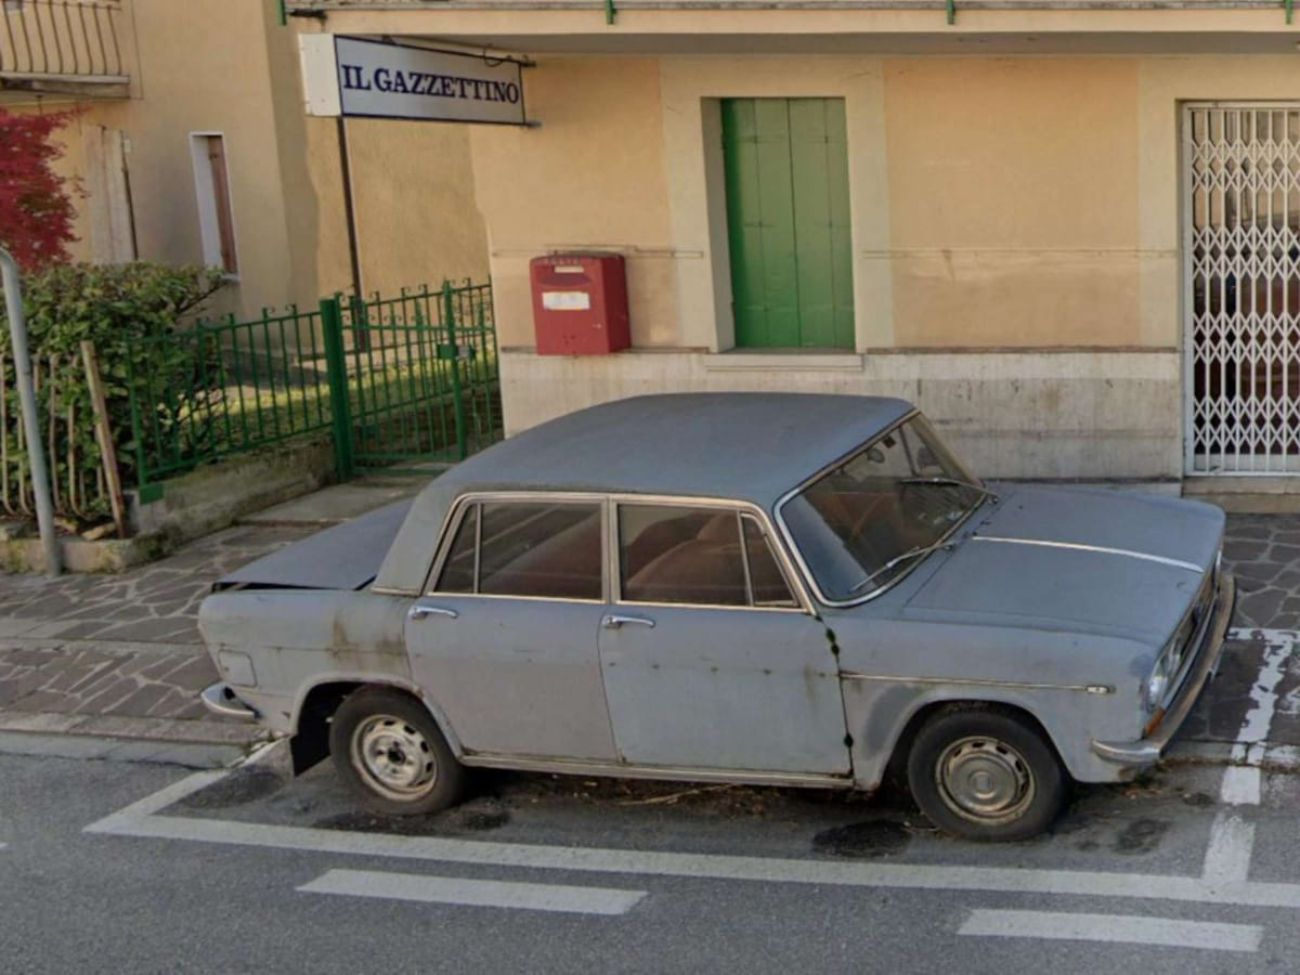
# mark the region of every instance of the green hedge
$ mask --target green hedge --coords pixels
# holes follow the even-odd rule
[[[70,445],[75,456],[98,461],[90,402],[80,355],[80,342],[90,339],[95,345],[105,386],[110,417],[125,482],[133,482],[130,406],[126,381],[131,373],[166,378],[166,388],[193,388],[195,362],[186,345],[139,341],[175,331],[191,321],[223,283],[220,270],[194,266],[176,267],[140,262],[122,265],[73,264],[56,266],[24,278],[23,293],[31,354],[43,362],[51,355],[61,356],[56,378],[58,401],[51,403],[48,376],[40,392],[41,415],[46,418],[51,407],[63,418],[71,406],[77,418],[74,444],[57,443],[49,460],[56,480],[68,478],[66,459]],[[11,466],[25,467],[25,457],[18,451],[14,432],[20,415],[12,360],[7,358],[5,379],[9,421],[4,431]],[[60,512],[80,524],[103,516],[108,508],[102,499],[83,510]],[[7,316],[0,307],[0,350],[8,356],[10,339]],[[172,414],[181,407],[177,404],[157,404],[161,413]]]

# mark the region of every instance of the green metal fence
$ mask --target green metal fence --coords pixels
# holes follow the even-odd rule
[[[156,338],[164,367],[147,375],[128,375],[132,429],[130,452],[138,485],[148,485],[222,457],[310,436],[332,436],[340,478],[370,469],[428,472],[430,463],[458,460],[501,437],[500,399],[495,332],[490,285],[467,283],[459,288],[448,283],[440,289],[403,290],[397,297],[329,297],[312,310],[295,308],[249,321],[221,320]]]
[[[501,413],[497,352],[490,285],[468,283],[458,288],[403,290],[396,298],[338,302],[340,343],[344,349],[349,379],[346,419],[336,413],[336,446],[346,444],[351,456],[338,458],[343,477],[358,469],[400,470],[412,462],[455,461],[501,438]],[[334,313],[322,303],[328,335]],[[350,424],[351,438],[342,437],[341,429]]]

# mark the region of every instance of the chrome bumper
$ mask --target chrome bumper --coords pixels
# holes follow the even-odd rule
[[[1228,573],[1221,573],[1212,618],[1193,670],[1187,677],[1179,695],[1166,712],[1157,730],[1150,736],[1135,742],[1109,742],[1092,740],[1092,751],[1104,760],[1128,766],[1147,766],[1156,762],[1195,704],[1209,680],[1217,671],[1235,605],[1235,580]]]
[[[230,687],[224,683],[218,683],[210,686],[200,693],[200,699],[209,712],[221,716],[249,720],[258,719],[258,713],[238,698]]]

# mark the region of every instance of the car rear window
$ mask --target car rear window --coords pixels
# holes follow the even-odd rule
[[[596,504],[527,502],[486,502],[473,505],[462,518],[436,588],[438,592],[531,597],[599,600],[603,598],[600,507]]]

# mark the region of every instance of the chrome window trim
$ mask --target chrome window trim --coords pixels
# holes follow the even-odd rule
[[[589,605],[611,605],[795,613],[816,617],[817,613],[800,574],[794,567],[768,512],[752,502],[714,496],[695,496],[531,490],[523,491],[468,491],[456,497],[445,516],[431,565],[418,593],[400,593],[408,595],[440,596],[446,598],[515,599],[545,602],[562,602]],[[790,607],[624,602],[618,596],[618,545],[616,524],[617,506],[622,503],[685,507],[708,507],[735,511],[755,517],[797,605]],[[495,502],[597,504],[602,510],[602,539],[605,555],[602,577],[602,600],[592,600],[557,597],[440,592],[434,588],[466,511],[476,504]]]
[[[601,599],[577,599],[570,597],[524,596],[520,595],[442,592],[435,588],[461,523],[467,511],[482,503],[525,503],[588,504],[596,506],[601,515],[602,551],[609,533],[609,523],[606,496],[598,493],[575,492],[519,491],[480,491],[461,494],[454,501],[448,511],[435,551],[434,559],[421,588],[422,595],[449,598],[516,599],[534,601],[576,603],[588,605],[605,605],[609,600],[609,580],[607,559],[602,561]],[[480,516],[476,528],[475,571],[475,587],[477,583],[478,553],[482,520]]]
[[[772,531],[772,523],[767,511],[751,502],[727,498],[618,493],[609,495],[609,519],[608,574],[610,582],[609,596],[613,605],[633,607],[637,606],[679,609],[698,609],[795,613],[818,617],[801,578],[792,565],[784,546],[777,541],[779,536]],[[621,589],[621,570],[618,533],[618,507],[623,504],[666,507],[715,508],[721,511],[734,510],[739,518],[746,514],[753,516],[758,524],[797,605],[788,607],[686,603],[623,601]],[[744,536],[741,530],[742,550]]]
[[[801,603],[792,579],[795,575],[794,568],[786,563],[781,543],[771,530],[768,522],[760,520],[751,513],[740,511],[742,548],[748,568],[749,564],[748,547],[745,541],[744,522],[747,517],[754,522],[773,557],[789,593],[796,603]],[[756,604],[749,608],[792,609],[796,607],[767,605],[760,606]]]
[[[530,601],[552,603],[567,603],[598,606],[608,605],[604,599],[587,599],[570,597],[516,595],[493,593],[469,593],[429,592],[426,596],[445,599],[505,600]]]
[[[887,583],[861,596],[848,600],[832,600],[822,592],[814,575],[804,559],[783,516],[783,508],[805,489],[830,472],[871,447],[910,420],[922,415],[919,410],[913,409],[871,438],[817,470],[779,498],[774,506],[775,518],[786,546],[797,563],[807,586],[822,605],[835,608],[849,608],[865,604],[885,594],[923,564],[929,561],[929,556],[913,559],[910,565]],[[938,546],[947,541],[990,501],[989,496],[985,496],[982,501],[974,505],[934,544]],[[970,475],[971,483],[985,488],[983,480]],[[964,474],[971,475],[958,458],[958,464]]]
[[[366,591],[379,595],[408,597],[419,597],[422,593],[417,589],[406,589],[394,587],[380,586],[372,586]]]

